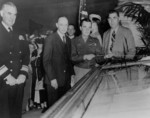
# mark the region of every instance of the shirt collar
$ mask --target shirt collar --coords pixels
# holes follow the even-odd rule
[[[90,41],[88,40],[94,39],[90,36],[89,35],[86,41],[85,41],[82,36],[81,34],[79,37],[80,42],[81,41],[85,43]]]
[[[65,36],[65,33],[64,35],[59,32],[59,30],[57,30],[58,35],[61,37],[61,38],[63,42],[63,36]]]
[[[111,29],[111,34],[114,30],[116,35],[116,33],[117,33],[119,26],[117,28],[113,29]]]
[[[12,31],[12,27],[8,27],[2,20],[2,24],[8,32],[10,32],[9,28],[11,28]]]
[[[68,35],[69,38],[72,39],[75,37],[74,35],[70,36]]]

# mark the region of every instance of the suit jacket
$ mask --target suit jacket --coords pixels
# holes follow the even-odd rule
[[[115,38],[115,43],[114,41],[112,50],[113,54],[115,54],[116,57],[124,57],[125,55],[125,58],[133,58],[135,55],[135,44],[134,39],[132,33],[129,29],[122,26],[119,26],[118,30],[117,30]],[[109,49],[109,43],[110,39],[111,31],[110,29],[106,31],[103,36],[103,48],[106,56],[107,53],[108,55]]]
[[[58,85],[60,87],[65,85],[66,83],[66,82],[70,81],[70,78],[74,73],[71,60],[71,43],[70,39],[66,37],[66,44],[63,43],[60,37],[56,31],[55,33],[49,36],[45,39],[44,48],[43,59],[43,63],[46,75],[45,82],[46,84],[50,84],[51,80],[56,79],[57,79]]]

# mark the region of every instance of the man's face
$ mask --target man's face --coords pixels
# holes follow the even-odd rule
[[[9,5],[5,5],[3,9],[1,10],[1,14],[3,22],[9,27],[12,27],[14,25],[16,18],[17,13],[17,9],[14,7]]]
[[[68,21],[65,17],[61,17],[61,19],[60,17],[57,24],[56,22],[56,25],[58,29],[61,34],[65,34],[67,32],[68,26]]]
[[[89,22],[83,21],[82,26],[80,28],[81,31],[83,36],[89,36],[91,32],[91,28],[92,26],[91,22]]]
[[[98,27],[97,23],[93,22],[92,25],[92,33],[94,33],[98,32]]]
[[[110,27],[114,29],[119,26],[119,15],[118,17],[117,13],[112,13],[110,14],[109,15],[108,20]]]
[[[69,36],[73,36],[75,32],[74,26],[73,25],[69,25],[68,28],[67,33],[68,31]]]

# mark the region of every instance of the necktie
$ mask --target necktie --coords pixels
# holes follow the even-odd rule
[[[9,26],[8,30],[9,28],[9,32],[12,32],[12,30]]]
[[[63,43],[66,43],[66,38],[67,37],[63,36]]]
[[[9,26],[8,30],[9,28],[9,33],[10,37],[12,37],[12,33],[13,35],[12,30]]]
[[[115,31],[112,32],[111,40],[110,51],[112,51],[113,46],[115,39],[115,34],[116,36]]]

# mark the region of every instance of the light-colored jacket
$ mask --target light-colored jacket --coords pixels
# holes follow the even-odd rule
[[[135,55],[135,51],[136,53],[134,38],[132,32],[131,33],[130,29],[127,28],[122,26],[119,26],[118,30],[117,30],[115,38],[115,42],[113,44],[112,53],[117,57],[121,57],[130,58],[130,59],[134,57]],[[111,29],[107,30],[104,34],[103,39],[103,47],[105,55],[107,55],[109,52],[109,40],[110,42]]]

